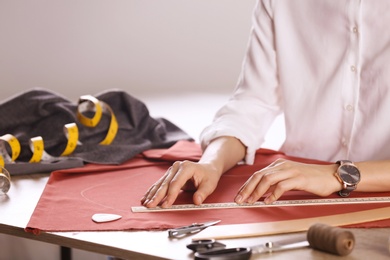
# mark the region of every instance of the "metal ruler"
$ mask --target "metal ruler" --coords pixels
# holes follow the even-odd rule
[[[143,206],[139,206],[131,207],[132,212],[139,213],[163,212],[172,211],[179,211],[200,210],[223,209],[255,208],[277,207],[294,206],[304,206],[327,205],[334,205],[357,204],[380,203],[390,203],[390,197],[362,197],[358,198],[331,198],[299,200],[279,200],[271,204],[266,204],[260,201],[253,204],[238,204],[233,202],[221,203],[207,203],[199,205],[189,204],[172,205],[170,208],[163,208],[159,207],[151,208],[147,208]]]

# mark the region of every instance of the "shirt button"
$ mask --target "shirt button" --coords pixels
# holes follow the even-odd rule
[[[347,146],[348,145],[348,141],[344,138],[342,138],[341,142],[342,146]]]
[[[345,106],[345,109],[350,112],[354,110],[353,106],[349,104]]]
[[[356,67],[355,66],[351,66],[350,68],[352,72],[356,72]]]
[[[358,28],[356,26],[352,28],[352,32],[354,33],[358,33]]]

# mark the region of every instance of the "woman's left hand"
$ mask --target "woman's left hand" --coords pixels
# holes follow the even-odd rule
[[[266,204],[270,204],[279,199],[286,191],[293,190],[300,190],[309,192],[321,196],[327,196],[342,189],[342,185],[341,184],[334,175],[337,169],[337,164],[331,164],[327,165],[309,164],[301,163],[283,159],[278,159],[267,167],[254,173],[245,183],[240,189],[235,199],[235,203],[254,203],[260,199],[263,195],[266,195],[264,201]]]

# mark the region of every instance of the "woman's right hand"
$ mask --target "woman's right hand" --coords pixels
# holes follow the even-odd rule
[[[215,190],[222,174],[235,165],[244,158],[246,148],[239,140],[233,137],[224,136],[212,140],[205,149],[199,162],[183,161],[176,161],[159,180],[155,184],[150,187],[141,200],[142,204],[149,208],[155,207],[159,205],[164,208],[171,207],[175,201],[181,190],[195,190],[193,197],[194,204],[199,205]]]
[[[188,161],[176,161],[156,183],[152,185],[141,199],[141,203],[148,208],[152,208],[161,205],[161,207],[166,208],[172,206],[181,190],[190,191],[196,190],[193,196],[193,200],[194,204],[199,205],[215,190],[221,175],[211,164],[203,163],[199,163]]]

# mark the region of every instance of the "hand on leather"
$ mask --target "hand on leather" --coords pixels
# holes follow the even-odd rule
[[[263,196],[265,195],[264,202],[268,204],[272,203],[281,197],[284,192],[291,190],[302,190],[321,196],[327,196],[334,192],[338,191],[343,187],[333,174],[336,172],[337,166],[333,164],[327,165],[306,164],[282,159],[278,159],[267,167],[254,173],[245,183],[240,189],[235,199],[235,203],[253,203],[257,201]]]
[[[150,187],[141,200],[141,203],[145,206],[151,208],[160,205],[164,208],[172,206],[178,195],[181,190],[196,190],[193,196],[194,204],[199,205],[214,191],[217,186],[220,176],[210,164],[204,164],[187,161],[176,161],[155,184]]]

